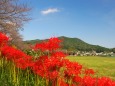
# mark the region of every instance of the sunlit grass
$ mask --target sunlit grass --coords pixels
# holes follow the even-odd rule
[[[115,57],[106,57],[92,56],[82,56],[84,57],[76,56],[68,56],[67,58],[72,61],[76,61],[80,63],[81,65],[82,63],[84,67],[92,68],[93,69],[97,72],[96,75],[98,77],[103,76],[110,77],[110,78],[115,80]]]

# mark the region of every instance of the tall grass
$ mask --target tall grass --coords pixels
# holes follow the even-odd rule
[[[46,83],[45,79],[44,79],[39,76],[35,74],[29,69],[23,70],[16,67],[14,63],[9,61],[2,58],[0,58],[0,86],[45,86],[46,84]]]

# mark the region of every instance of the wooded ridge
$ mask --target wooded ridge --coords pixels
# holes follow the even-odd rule
[[[61,39],[63,42],[61,43],[62,45],[62,49],[65,49],[69,51],[90,51],[103,52],[115,52],[115,48],[108,48],[97,45],[93,45],[85,42],[82,40],[78,38],[73,38],[62,36],[57,38]],[[43,40],[37,39],[33,40],[29,40],[27,41],[23,41],[28,44],[32,44],[32,45],[36,43],[40,43],[39,42],[47,40],[48,39]]]

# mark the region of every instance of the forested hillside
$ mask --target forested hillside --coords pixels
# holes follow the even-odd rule
[[[62,48],[67,50],[70,51],[78,51],[76,50],[83,51],[92,51],[93,50],[97,52],[102,52],[106,51],[106,52],[114,50],[112,49],[107,48],[97,45],[95,45],[89,44],[78,38],[71,38],[63,36],[59,37],[59,40],[60,38],[63,42],[62,43]],[[31,40],[25,41],[25,43],[30,44],[34,44],[38,42],[39,43],[41,41],[45,41],[43,40],[35,39],[37,40]]]

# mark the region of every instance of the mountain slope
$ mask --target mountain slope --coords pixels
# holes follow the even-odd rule
[[[70,51],[74,51],[78,50],[83,51],[89,51],[96,50],[94,51],[98,52],[110,51],[112,50],[104,47],[102,47],[98,45],[92,45],[85,42],[80,39],[76,38],[71,38],[63,36],[62,36],[58,38],[61,39],[63,41],[61,45],[62,45],[62,48]],[[37,40],[33,40],[25,41],[25,43],[30,44],[34,44],[43,40],[35,39]]]
[[[110,51],[110,49],[103,47],[102,47],[98,45],[92,45],[85,42],[80,39],[76,38],[72,38],[61,36],[63,37],[58,37],[61,39],[63,39],[63,43],[62,44],[64,49],[71,50],[75,50],[86,51],[90,51],[94,50],[98,52],[109,51]]]

